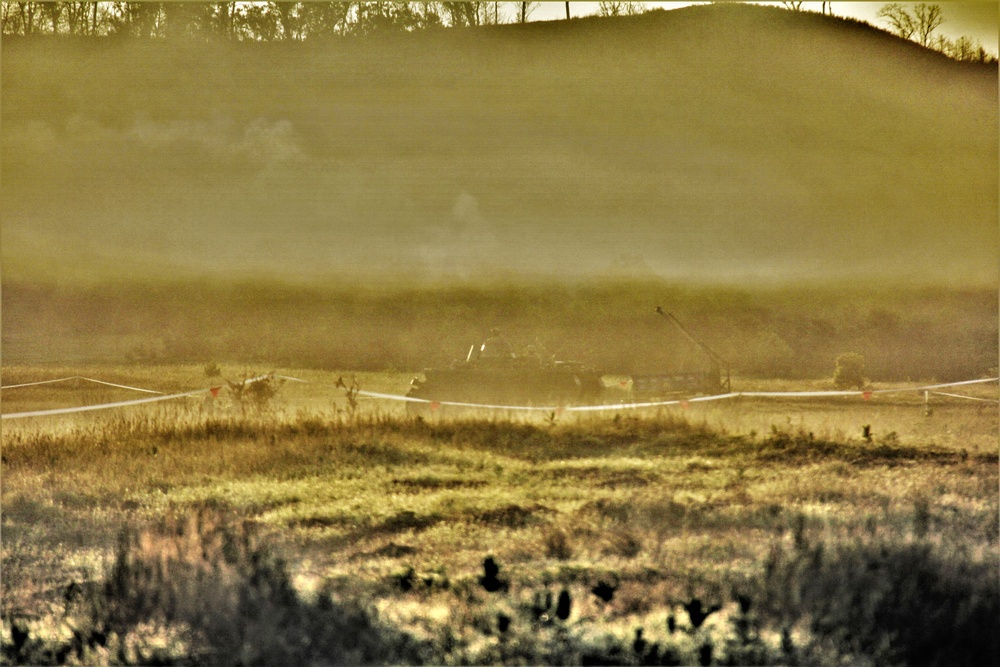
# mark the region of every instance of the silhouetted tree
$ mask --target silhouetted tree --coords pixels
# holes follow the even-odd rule
[[[610,16],[633,15],[641,14],[646,11],[646,5],[642,2],[598,2],[598,12],[600,16]]]
[[[109,33],[112,13],[113,13],[109,3],[103,2],[88,2],[84,1],[77,4],[85,6],[84,11],[85,26],[84,31],[80,34],[95,35],[105,35]]]
[[[150,37],[159,36],[162,25],[162,3],[156,2],[114,2],[108,15],[109,21],[109,33],[117,35],[139,37]]]
[[[981,53],[978,52],[982,47],[965,36],[954,42],[943,36],[933,37],[933,33],[945,21],[940,5],[916,4],[912,14],[898,2],[882,6],[877,15],[888,22],[892,32],[906,39],[913,39],[923,46],[935,49],[958,60],[990,60],[984,48]]]
[[[481,2],[442,2],[443,8],[449,19],[449,25],[459,27],[480,25],[480,18]]]
[[[273,2],[272,4],[280,30],[281,38],[285,40],[300,40],[302,37],[302,31],[303,23],[301,13],[301,7],[303,3],[293,2]]]
[[[63,6],[62,14],[65,21],[68,33],[73,35],[82,34],[81,27],[86,20],[87,8],[88,3],[74,2],[59,3]]]
[[[365,34],[377,31],[388,30],[407,31],[427,27],[425,19],[431,17],[440,25],[440,17],[435,10],[427,11],[428,3],[388,2],[361,2],[356,5],[354,23],[349,25],[350,32]],[[421,6],[425,7],[426,14],[420,11]]]
[[[88,35],[96,33],[97,25],[96,17],[99,3],[82,1],[83,2],[67,2],[59,3],[62,7],[61,18],[65,24],[67,33],[74,35]]]
[[[236,18],[238,14],[237,8],[235,2],[217,2],[212,5],[212,10],[210,15],[209,28],[212,34],[227,39],[233,39],[236,35]]]
[[[184,37],[207,36],[213,33],[212,19],[215,8],[211,4],[188,2],[169,2],[162,5],[162,23],[161,34],[166,37]]]
[[[12,34],[31,35],[38,29],[40,16],[39,7],[40,3],[34,2],[4,2],[2,20],[4,34]]]
[[[303,18],[303,29],[306,37],[328,37],[345,33],[352,9],[352,3],[346,2],[303,2],[302,6]]]
[[[483,8],[481,20],[481,24],[488,25],[498,25],[506,21],[506,16],[500,9],[501,2],[486,2],[481,4],[483,4]]]
[[[518,6],[518,23],[526,23],[528,18],[538,6],[541,3],[535,2],[522,2],[516,3]]]
[[[278,38],[280,30],[276,16],[268,4],[252,3],[241,9],[240,16],[240,35],[255,41],[274,41]]]
[[[924,46],[930,46],[931,40],[931,36],[935,29],[941,25],[944,21],[940,5],[930,5],[922,3],[914,6],[914,13],[916,28],[916,32],[920,43]]]
[[[997,57],[990,55],[979,41],[964,35],[952,40],[940,34],[932,41],[931,47],[958,61],[969,62],[994,62]]]
[[[51,34],[59,34],[60,30],[60,19],[65,8],[64,5],[67,3],[57,2],[39,2],[40,11],[44,21],[51,25]]]
[[[880,8],[877,14],[878,17],[886,19],[889,23],[892,32],[905,39],[910,39],[916,30],[917,26],[914,17],[909,14],[899,3],[889,3]]]

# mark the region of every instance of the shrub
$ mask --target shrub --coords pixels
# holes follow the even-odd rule
[[[818,641],[812,646],[833,645],[842,656],[867,657],[877,664],[936,665],[975,665],[1000,664],[1000,637],[996,632],[996,621],[1000,616],[1000,586],[996,574],[997,564],[971,559],[967,553],[944,553],[927,541],[866,541],[829,545],[822,541],[811,542],[803,536],[791,550],[777,545],[766,560],[760,598],[768,614],[787,627],[804,621]]]
[[[861,389],[864,387],[867,381],[865,377],[865,359],[863,355],[856,353],[845,353],[840,355],[836,359],[833,380],[836,387],[842,389],[854,387]]]
[[[284,381],[271,374],[252,376],[248,374],[242,381],[227,381],[230,393],[234,403],[240,406],[242,412],[246,413],[251,410],[259,414],[265,412],[270,409],[273,400],[277,395]]]
[[[99,633],[119,638],[119,644],[139,626],[152,622],[181,629],[188,645],[186,653],[200,662],[223,665],[330,664],[353,664],[421,662],[419,646],[406,635],[378,622],[374,613],[359,604],[335,602],[327,589],[320,592],[314,601],[302,600],[294,589],[283,561],[247,524],[237,524],[218,510],[202,509],[182,517],[170,517],[152,529],[122,533],[110,574],[85,604],[83,617],[89,618],[89,629],[80,635]],[[150,659],[139,652],[137,661]]]
[[[568,560],[572,558],[574,553],[573,545],[570,538],[565,531],[559,528],[554,528],[547,532],[544,539],[546,556],[560,560]]]

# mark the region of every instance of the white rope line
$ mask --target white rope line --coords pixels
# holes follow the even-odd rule
[[[955,398],[959,398],[969,400],[985,402],[996,403],[1000,403],[997,399],[984,398],[980,397],[975,397],[964,395],[955,394],[937,391],[931,391],[932,394]]]
[[[916,387],[908,387],[877,390],[782,392],[733,392],[725,394],[662,401],[581,406],[517,406],[470,403],[451,401],[442,401],[368,391],[357,391],[358,395],[381,399],[430,404],[440,406],[466,407],[471,408],[558,412],[567,411],[580,412],[646,408],[679,405],[685,406],[690,403],[704,402],[743,397],[771,397],[786,398],[809,397],[836,397],[859,396],[868,398],[876,394],[901,393],[915,391],[927,391],[935,388],[997,382],[1000,378],[985,379],[946,383]]]
[[[2,386],[0,389],[9,389],[70,381],[75,380],[80,380],[110,386],[140,392],[156,394],[163,394],[163,392],[118,384],[81,376],[73,376],[69,377],[19,384]]]
[[[103,381],[84,377],[79,378],[83,380],[95,383],[120,388],[135,391],[162,395],[164,392],[118,384]]]
[[[10,389],[30,386],[34,386],[61,382],[78,379],[80,376],[73,376],[71,377],[61,378],[41,381],[18,384],[10,385],[3,385],[0,389]]]
[[[301,383],[312,384],[316,384],[306,380],[284,375],[273,375],[273,377],[285,380],[290,381]]]
[[[609,404],[586,406],[569,406],[561,409],[568,411],[581,412],[601,411],[623,409],[634,409],[652,407],[657,407],[678,405],[684,407],[691,403],[715,401],[733,398],[740,396],[740,393],[729,393],[725,394],[707,396],[684,399],[675,399],[667,401],[636,403]]]
[[[0,415],[1,420],[66,414],[99,410],[143,404],[191,396],[211,391],[211,389],[201,389],[193,391],[175,394],[125,401],[68,408],[61,408],[4,414]]]
[[[778,391],[760,391],[738,392],[735,395],[747,397],[830,397],[853,396],[862,396],[866,393],[870,394],[875,392],[835,390],[829,390],[825,391],[782,392]]]
[[[3,385],[0,389],[9,389],[78,380],[139,392],[163,395],[164,392],[108,382],[82,376],[72,376],[68,377],[34,382],[9,385]],[[250,384],[272,377],[303,383],[308,381],[288,376],[265,374],[254,377],[248,378],[241,383],[245,385]]]
[[[947,383],[943,383],[918,387],[912,388],[904,388],[890,389],[874,390],[873,393],[883,393],[905,391],[911,391],[915,390],[920,391],[942,388],[977,384],[992,383],[1000,381],[1000,377],[995,377],[991,378],[971,380]]]
[[[715,401],[743,397],[807,397],[862,396],[867,399],[874,394],[899,393],[914,391],[929,391],[933,389],[997,382],[1000,377],[923,386],[860,391],[765,392],[734,392],[723,394],[662,401],[575,406],[517,406],[433,400],[357,389],[356,395],[373,398],[427,404],[432,407],[445,406],[486,409],[558,412],[585,412],[647,408],[679,405],[685,407],[692,403]],[[80,377],[73,377],[11,386],[5,388],[80,379],[122,388],[160,394],[156,397],[85,406],[3,414],[0,419],[8,419],[76,413],[142,404],[196,395],[210,392],[215,396],[221,387],[206,388],[177,394],[163,395],[159,392]],[[264,374],[244,381],[244,385],[271,377],[301,383],[343,388],[342,384],[317,383],[286,375]],[[982,401],[999,402],[993,399],[964,396],[934,391],[935,394]]]

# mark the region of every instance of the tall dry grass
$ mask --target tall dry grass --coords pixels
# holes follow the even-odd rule
[[[266,665],[287,654],[304,663],[321,660],[316,651],[367,661],[662,664],[904,663],[918,653],[958,663],[989,657],[992,643],[956,641],[933,653],[919,642],[936,632],[975,637],[995,598],[984,572],[998,563],[997,453],[994,447],[997,415],[957,401],[926,416],[918,396],[882,402],[840,399],[779,404],[761,401],[594,416],[537,418],[474,414],[417,418],[367,403],[354,412],[326,373],[303,371],[316,384],[286,383],[262,410],[206,404],[171,404],[54,420],[5,421],[2,474],[5,650],[10,662],[98,661],[226,662],[233,654]],[[124,384],[204,382],[203,366],[115,374]],[[928,620],[886,610],[925,603],[954,611],[953,627],[934,614]],[[364,646],[340,643],[332,631],[306,648],[301,628],[321,634],[348,625]],[[406,381],[401,374],[364,374],[355,378],[366,388],[388,389]],[[23,400],[66,404],[75,393],[54,385]],[[45,376],[45,369],[14,369],[20,381]],[[861,576],[904,565],[910,575]],[[500,565],[492,577],[482,568],[486,555]],[[844,590],[825,606],[830,589]],[[223,376],[239,373],[223,363]],[[867,612],[851,614],[855,601]]]

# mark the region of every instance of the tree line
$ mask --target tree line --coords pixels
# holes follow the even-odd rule
[[[937,50],[956,60],[980,62],[997,62],[997,57],[988,52],[980,42],[967,36],[961,36],[953,40],[943,35],[934,35],[935,31],[945,22],[941,6],[923,3],[917,4],[908,9],[899,3],[888,3],[880,8],[878,16],[886,21],[890,27],[890,31],[903,38],[915,41],[925,47]]]
[[[943,35],[933,35],[939,26],[945,22],[941,6],[922,3],[916,4],[909,8],[900,3],[888,3],[879,9],[877,16],[888,24],[890,32],[905,39],[912,40],[927,48],[934,49],[958,61],[994,63],[998,58],[986,50],[982,43],[968,36],[961,36],[953,40]],[[787,9],[794,11],[802,11],[804,2],[796,0],[780,3]],[[821,2],[821,13],[833,15],[832,2]]]
[[[65,2],[0,2],[0,21],[3,35],[30,35],[127,36],[143,38],[189,37],[243,41],[298,41],[319,37],[358,35],[387,30],[410,31],[441,27],[460,27],[527,22],[539,2],[219,2],[95,2],[84,0]],[[961,61],[996,62],[997,58],[978,41],[966,35],[953,40],[934,32],[944,21],[940,6],[921,3],[908,8],[898,2],[882,6],[878,16],[886,21],[891,32]],[[647,11],[644,2],[609,2],[597,3],[597,14],[604,16],[634,15]],[[801,11],[802,2],[784,2],[785,8]],[[823,13],[832,13],[832,3],[823,2]],[[570,2],[565,2],[566,17],[570,18]]]
[[[143,38],[195,37],[253,41],[302,40],[315,37],[368,33],[380,29],[413,30],[450,25],[457,26],[480,25],[500,16],[499,7],[491,12],[488,6],[502,3],[470,2],[215,2],[208,3],[141,2],[4,2],[2,6],[2,30],[5,35],[24,35],[47,34],[92,36],[127,36]]]
[[[325,36],[365,34],[381,30],[411,31],[439,27],[463,27],[528,21],[540,2],[212,2],[208,3],[170,2],[84,2],[3,2],[1,19],[3,35],[27,35],[46,34],[92,36],[128,36],[146,38],[190,37],[215,38],[243,41],[293,41]],[[611,16],[640,13],[646,9],[642,2],[600,2],[597,11],[599,15]],[[571,15],[568,1],[565,5],[566,17]]]

